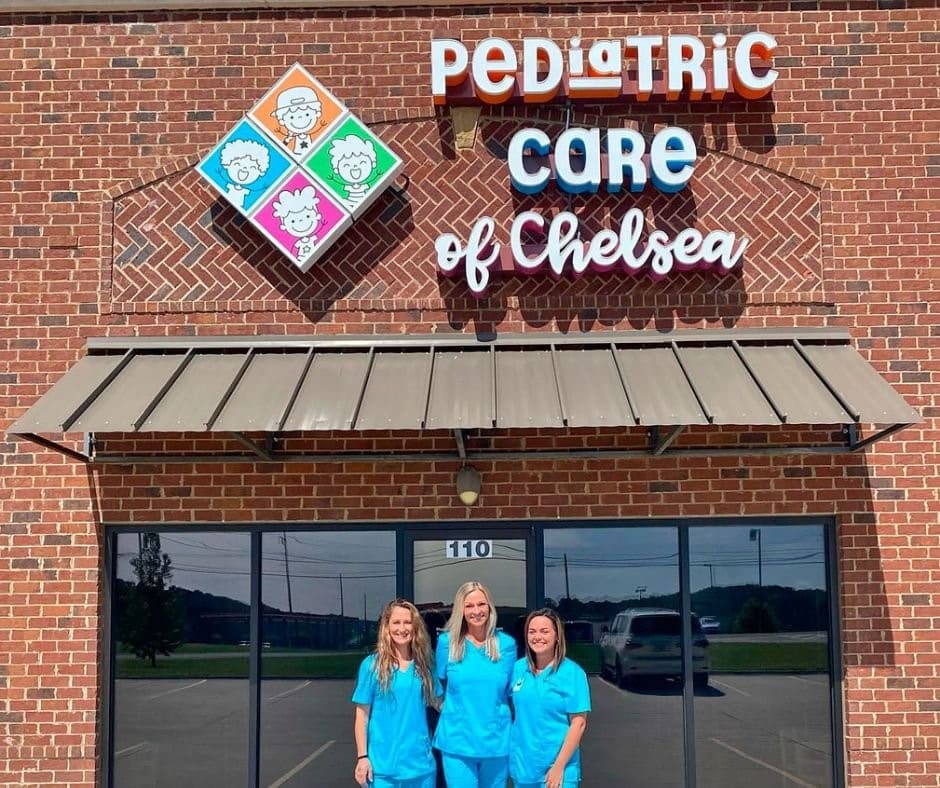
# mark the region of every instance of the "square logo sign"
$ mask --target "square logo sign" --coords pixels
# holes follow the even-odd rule
[[[202,177],[302,271],[307,271],[349,226],[377,199],[402,169],[402,160],[303,67],[295,63],[196,167]]]
[[[403,166],[402,160],[388,148],[355,116],[348,115],[324,139],[319,146],[305,162],[307,168],[340,202],[356,218],[363,214],[380,194],[387,184],[393,181]]]
[[[351,217],[317,182],[306,173],[298,170],[269,194],[259,209],[252,217],[254,222],[263,233],[302,270],[306,271],[351,223]]]
[[[263,196],[284,177],[294,165],[273,141],[261,132],[249,120],[242,120],[197,167],[198,171],[227,201],[247,216]]]
[[[294,64],[249,113],[249,117],[279,143],[288,154],[298,161],[310,155],[322,137],[348,110],[322,85],[299,64]]]

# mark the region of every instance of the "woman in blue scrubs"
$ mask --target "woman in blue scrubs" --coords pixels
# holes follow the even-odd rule
[[[357,783],[372,788],[435,788],[436,764],[432,753],[426,713],[427,706],[436,704],[442,690],[433,672],[429,639],[423,620],[414,605],[406,600],[396,599],[385,605],[379,620],[376,650],[361,663],[352,702],[356,704],[354,730],[358,754],[354,775]]]
[[[579,746],[586,726],[586,717],[591,708],[589,688],[586,674],[579,665],[566,657],[563,623],[555,611],[545,608],[529,614],[525,622],[526,656],[515,664],[512,677],[511,694],[515,715],[511,730],[510,771],[515,788],[576,788],[581,779]]]
[[[448,788],[505,788],[508,775],[509,734],[511,715],[508,699],[508,687],[517,652],[514,638],[496,629],[497,613],[488,590],[482,583],[470,581],[457,589],[449,622],[438,640],[435,669],[444,686],[444,699],[433,745],[441,751],[443,770]]]

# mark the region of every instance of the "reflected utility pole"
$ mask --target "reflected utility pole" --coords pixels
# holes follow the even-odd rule
[[[288,609],[291,614],[293,612],[292,605],[291,584],[289,570],[289,566],[286,533],[282,533],[280,540],[283,546],[287,592]]]
[[[282,532],[280,539],[283,547],[284,555],[285,570],[289,616],[286,623],[286,629],[287,647],[292,649],[293,620],[292,615],[293,611],[292,604],[291,583],[290,579],[288,553],[286,532]]]
[[[756,528],[750,529],[749,540],[753,542],[755,540],[757,544],[758,562],[758,583],[759,587],[762,587],[762,566],[761,543],[761,529]]]
[[[344,606],[343,579],[342,572],[339,576],[340,612],[340,650],[345,649],[345,629]]]
[[[563,553],[564,564],[565,586],[565,598],[570,600],[570,590],[569,581],[568,562],[567,553]]]
[[[710,587],[714,587],[715,583],[714,582],[714,564],[710,563],[705,563],[704,566],[707,566],[709,570],[710,584],[709,582]]]

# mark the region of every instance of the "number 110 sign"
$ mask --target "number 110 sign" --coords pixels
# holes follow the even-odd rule
[[[445,557],[449,559],[462,559],[485,558],[492,557],[492,540],[454,540],[445,542]]]

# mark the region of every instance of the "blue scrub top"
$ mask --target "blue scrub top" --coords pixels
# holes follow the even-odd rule
[[[508,755],[511,715],[508,699],[508,688],[517,653],[514,638],[497,629],[500,658],[496,663],[487,656],[484,646],[476,646],[469,640],[465,641],[464,658],[459,662],[448,661],[449,635],[445,632],[439,636],[436,654],[436,673],[445,684],[444,701],[433,744],[444,753],[470,758],[504,757]]]
[[[414,779],[435,771],[436,766],[431,748],[422,684],[413,663],[405,670],[397,670],[393,672],[388,692],[383,692],[378,682],[375,653],[362,660],[351,702],[371,707],[367,728],[367,752],[375,774],[389,779],[400,780]],[[435,675],[433,679],[437,697],[441,694],[440,684]]]
[[[536,676],[530,669],[527,660],[523,658],[517,661],[513,669],[511,693],[515,715],[511,730],[510,773],[515,784],[537,783],[541,784],[560,750],[570,726],[569,714],[591,711],[590,692],[586,674],[578,664],[566,657],[556,669],[544,669]],[[580,748],[577,748],[564,769],[564,784],[580,781]]]

